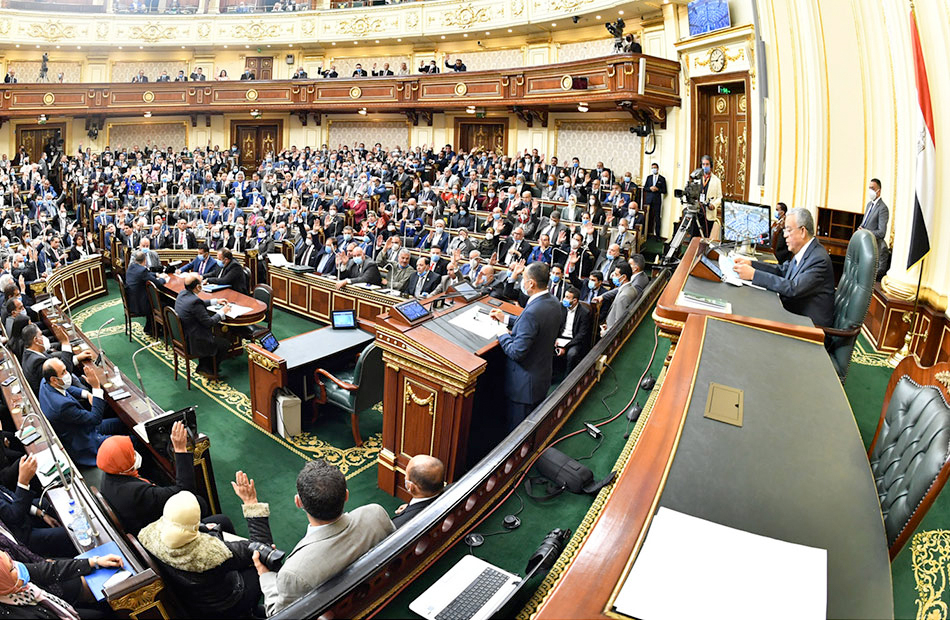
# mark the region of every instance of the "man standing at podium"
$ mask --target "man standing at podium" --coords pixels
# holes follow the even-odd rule
[[[561,304],[548,292],[549,280],[549,268],[545,263],[535,262],[525,268],[521,283],[521,290],[529,298],[520,317],[507,317],[503,311],[497,308],[492,309],[489,315],[497,321],[505,323],[510,332],[498,335],[498,341],[507,358],[505,369],[505,395],[507,399],[507,432],[514,430],[546,396],[551,385],[554,348],[562,320]]]

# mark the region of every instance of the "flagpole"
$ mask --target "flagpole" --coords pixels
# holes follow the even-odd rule
[[[921,258],[918,280],[914,301],[913,311],[903,313],[902,321],[910,324],[905,334],[904,339],[903,346],[889,357],[887,361],[888,366],[895,368],[900,362],[911,354],[911,345],[915,336],[924,335],[915,333],[919,308],[919,299],[925,258]]]

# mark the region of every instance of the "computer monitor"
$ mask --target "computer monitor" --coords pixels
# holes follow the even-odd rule
[[[431,315],[430,310],[421,305],[418,300],[413,299],[393,306],[393,310],[401,316],[411,325],[413,325],[424,320]]]
[[[260,345],[268,351],[273,353],[279,346],[279,342],[273,334],[269,331],[260,337]]]
[[[170,459],[174,459],[170,435],[173,424],[178,421],[182,421],[193,438],[197,438],[196,408],[191,406],[171,413],[166,413],[155,417],[145,422],[144,427],[148,442],[157,453],[167,455]]]
[[[342,310],[340,311],[333,311],[331,315],[331,323],[333,329],[356,329],[357,325],[355,311],[351,310]]]
[[[751,241],[758,245],[767,246],[771,244],[771,207],[767,205],[731,200],[723,200],[723,224],[724,240],[738,242]]]

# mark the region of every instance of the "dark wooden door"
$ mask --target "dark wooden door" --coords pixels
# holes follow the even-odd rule
[[[507,120],[502,121],[493,119],[484,122],[456,120],[456,149],[468,152],[476,152],[482,150],[493,152],[499,155],[507,154]]]
[[[245,67],[253,73],[256,79],[261,80],[269,80],[273,79],[273,71],[274,61],[273,57],[246,57]]]
[[[698,166],[700,155],[707,154],[712,157],[714,173],[720,178],[725,199],[748,200],[748,188],[748,105],[744,82],[733,82],[727,84],[705,85],[698,88],[697,143],[698,152],[696,160]]]
[[[58,123],[56,124],[34,125],[21,125],[17,127],[16,134],[16,139],[17,153],[22,146],[32,163],[39,161],[41,154],[51,140],[57,140],[65,137],[65,123]]]
[[[233,123],[231,129],[232,144],[237,144],[239,152],[239,166],[245,171],[257,168],[268,153],[278,153],[281,149],[282,121],[264,121],[257,123]]]

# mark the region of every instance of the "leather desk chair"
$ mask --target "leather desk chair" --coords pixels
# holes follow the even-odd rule
[[[892,561],[911,536],[938,495],[950,475],[950,406],[946,403],[950,393],[946,379],[950,363],[941,363],[926,369],[920,367],[912,355],[903,360],[894,371],[888,385],[878,426],[868,452],[870,464],[880,500],[890,554]]]
[[[267,308],[264,319],[256,325],[251,334],[251,339],[257,339],[272,330],[273,316],[273,290],[269,285],[263,284],[258,284],[254,289],[252,293],[252,297],[266,304]]]
[[[867,230],[862,229],[856,231],[849,242],[842,275],[835,293],[833,326],[823,328],[825,335],[825,347],[829,354],[840,380],[844,382],[848,371],[855,342],[868,311],[876,275],[878,260],[877,239]]]
[[[146,290],[152,318],[152,337],[157,340],[160,328],[163,341],[167,348],[167,329],[166,329],[161,296],[155,284],[150,281],[146,281]]]
[[[357,446],[362,446],[363,442],[359,430],[358,414],[376,405],[383,400],[384,376],[384,366],[382,358],[382,349],[374,344],[368,344],[360,354],[354,367],[333,373],[321,368],[316,370],[314,375],[317,388],[315,404],[332,404],[350,413],[354,440]]]
[[[118,284],[123,306],[125,325],[125,330],[129,338],[129,341],[132,342],[132,318],[140,317],[145,315],[134,314],[130,311],[127,296],[127,291],[124,282],[123,276],[117,273],[115,274],[115,278]]]

